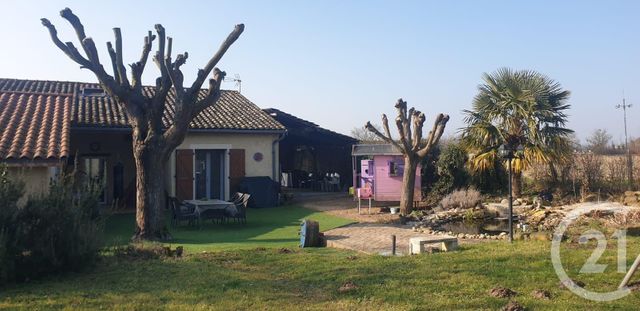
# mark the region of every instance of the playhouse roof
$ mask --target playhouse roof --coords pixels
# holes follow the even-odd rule
[[[403,155],[397,148],[390,144],[358,144],[352,146],[352,156],[363,156],[384,155]]]

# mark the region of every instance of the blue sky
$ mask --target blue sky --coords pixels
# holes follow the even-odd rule
[[[130,64],[139,56],[143,36],[157,23],[162,23],[174,40],[174,51],[188,51],[190,56],[182,71],[190,82],[236,23],[245,23],[246,31],[218,65],[232,77],[238,73],[243,81],[243,94],[263,108],[274,107],[312,121],[326,128],[345,133],[369,120],[379,123],[381,113],[394,114],[393,104],[400,96],[427,115],[427,122],[431,123],[435,113],[449,113],[452,118],[445,134],[452,135],[463,125],[461,110],[469,108],[482,74],[506,66],[516,69],[532,69],[548,75],[572,92],[569,126],[583,139],[597,128],[606,128],[618,142],[623,140],[622,111],[615,109],[625,91],[628,103],[639,104],[628,111],[630,136],[640,137],[640,127],[635,121],[640,115],[640,36],[640,1],[304,1],[137,1],[133,4],[122,1],[24,1],[4,0],[0,34],[4,42],[0,60],[0,77],[62,80],[95,81],[91,73],[80,69],[52,45],[38,18],[48,17],[57,27],[64,42],[75,39],[70,28],[59,16],[58,11],[69,6],[83,20],[87,34],[93,38],[101,51],[101,60],[108,60],[104,43],[113,38],[112,27],[122,27],[125,58]],[[143,80],[150,85],[158,72],[150,61]],[[234,83],[224,83],[223,88],[234,88]]]

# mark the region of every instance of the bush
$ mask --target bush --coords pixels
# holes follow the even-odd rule
[[[455,189],[463,188],[468,186],[469,176],[465,167],[465,164],[467,160],[467,154],[464,148],[457,142],[449,142],[440,155],[436,164],[438,176],[438,180],[433,187],[433,194],[441,197],[449,193]]]
[[[482,196],[477,190],[470,188],[471,189],[457,190],[446,196],[441,200],[440,204],[443,209],[448,210],[457,208],[462,209],[468,209],[473,208],[481,204],[482,200]]]
[[[602,185],[603,179],[602,161],[601,157],[592,153],[583,153],[575,157],[576,167],[576,174],[581,185],[580,189],[583,196],[591,192],[597,192]]]
[[[11,278],[15,270],[15,259],[18,254],[15,243],[16,223],[15,219],[18,211],[18,200],[23,196],[24,190],[24,185],[19,182],[14,182],[9,179],[6,166],[0,166],[0,285]]]
[[[435,145],[429,152],[426,157],[422,160],[421,165],[421,170],[420,174],[421,178],[421,190],[424,197],[428,196],[437,182],[438,178],[438,173],[437,162],[440,156],[440,145]]]
[[[0,225],[2,229],[0,255],[2,259],[0,282],[31,279],[48,274],[79,269],[95,261],[102,246],[103,222],[99,214],[98,191],[99,187],[94,184],[77,184],[73,174],[62,176],[50,185],[49,192],[40,196],[29,198],[23,207],[10,209],[3,213]],[[19,188],[18,184],[8,180],[4,169],[3,188],[0,192],[0,202],[17,202],[22,192],[9,193],[3,189]]]

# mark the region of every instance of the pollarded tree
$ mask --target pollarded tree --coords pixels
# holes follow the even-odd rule
[[[438,143],[443,133],[449,119],[448,115],[439,114],[436,118],[432,130],[428,133],[427,137],[423,140],[423,127],[425,120],[425,114],[412,108],[408,110],[406,101],[399,99],[395,105],[398,115],[395,120],[400,139],[397,141],[392,138],[386,114],[382,114],[382,123],[385,134],[382,133],[368,121],[365,127],[369,130],[388,143],[393,145],[403,154],[404,160],[404,167],[400,206],[402,214],[407,215],[412,212],[416,170],[421,161],[428,155],[430,150]]]
[[[121,30],[114,27],[115,45],[107,41],[107,47],[114,75],[107,73],[100,61],[94,41],[86,35],[80,19],[67,7],[59,14],[69,22],[75,31],[84,55],[70,42],[63,43],[58,37],[56,28],[45,18],[41,19],[43,25],[48,29],[53,43],[71,59],[84,68],[94,73],[103,89],[124,108],[132,128],[133,152],[136,168],[136,231],[133,239],[163,240],[170,237],[163,220],[163,208],[165,204],[164,189],[164,180],[166,164],[172,152],[184,139],[191,120],[207,107],[216,103],[220,96],[220,86],[225,76],[224,72],[215,67],[228,49],[238,38],[244,30],[244,25],[240,24],[236,26],[205,66],[198,71],[195,81],[187,89],[183,85],[183,74],[180,68],[187,61],[188,53],[178,54],[172,59],[172,38],[165,35],[165,30],[161,24],[155,25],[156,36],[150,31],[145,38],[140,59],[130,65],[131,79],[128,78],[123,59]],[[158,46],[153,59],[160,72],[160,76],[156,80],[153,95],[147,95],[143,92],[142,75],[152,48],[152,43],[157,37]],[[170,94],[175,97],[175,111],[168,127],[163,126],[162,120],[165,108],[165,101]],[[207,90],[201,90],[202,85],[211,71],[213,74]]]

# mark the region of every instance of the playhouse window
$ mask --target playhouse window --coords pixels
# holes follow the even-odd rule
[[[393,160],[395,161],[390,161],[388,162],[389,170],[389,176],[401,176],[403,175],[404,165],[403,161],[399,160]]]

